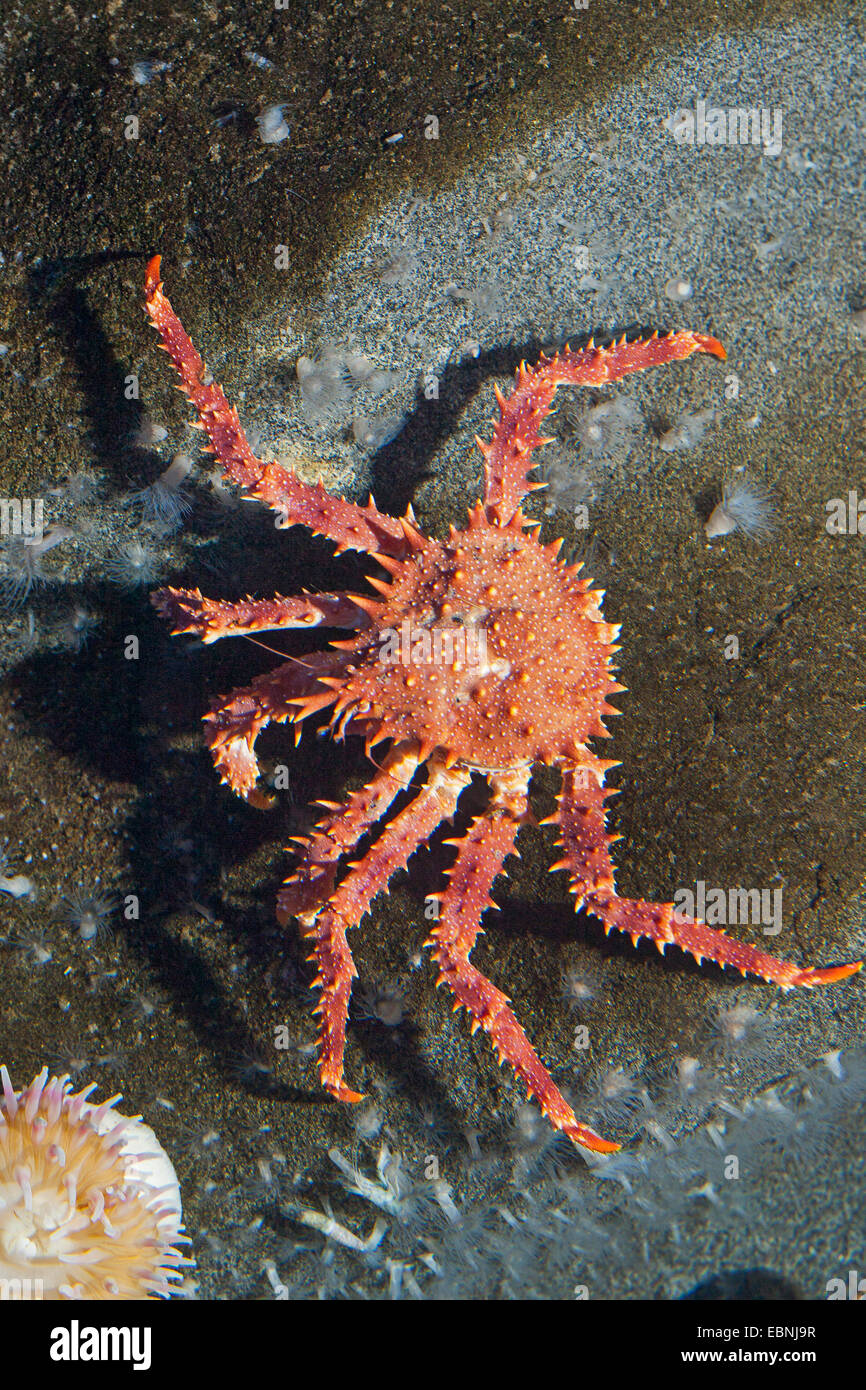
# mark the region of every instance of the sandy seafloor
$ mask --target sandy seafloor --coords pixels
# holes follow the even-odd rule
[[[347,1078],[370,1097],[357,1112],[330,1103],[316,1084],[308,968],[294,933],[277,928],[273,906],[288,836],[309,824],[308,801],[361,785],[363,749],[270,731],[259,741],[266,770],[288,766],[290,787],[262,814],[220,789],[198,734],[208,700],[275,661],[243,640],[207,648],[165,635],[146,592],[169,578],[221,596],[361,585],[362,564],[219,494],[140,305],[145,255],[161,250],[167,290],[264,455],[290,459],[305,476],[396,513],[411,501],[423,527],[441,535],[477,496],[481,459],[471,442],[519,360],[567,340],[627,327],[692,327],[724,341],[728,364],[701,356],[597,394],[565,392],[551,429],[549,488],[529,508],[604,584],[608,619],[623,623],[622,711],[606,754],[622,760],[612,812],[621,893],[665,900],[693,884],[783,890],[781,932],[732,928],[783,956],[828,965],[864,954],[864,540],[826,532],[827,501],[866,489],[862,442],[865,282],[863,247],[866,46],[859,6],[634,9],[591,2],[584,12],[562,3],[541,21],[529,5],[294,7],[288,17],[241,6],[106,7],[102,15],[13,7],[2,24],[4,79],[12,105],[1,136],[0,493],[45,499],[46,519],[74,533],[44,557],[44,582],[2,612],[2,873],[31,880],[23,897],[0,894],[0,1056],[21,1086],[44,1064],[116,1091],[155,1128],[178,1170],[197,1263],[183,1290],[198,1298],[408,1297],[533,1298],[826,1297],[827,1281],[863,1267],[864,988],[862,979],[793,995],[612,936],[571,909],[549,831],[529,830],[473,959],[507,991],[538,1050],[583,1117],[624,1143],[622,1156],[589,1167],[523,1103],[522,1089],[455,1014],[422,953],[424,905],[451,853],[437,841],[381,898],[352,940],[359,972],[347,1051]],[[679,146],[664,121],[698,102],[782,110],[782,150]],[[388,380],[341,390],[328,418],[305,409],[295,367],[328,351],[363,353]],[[771,535],[707,540],[702,528],[723,486],[745,478],[770,490],[776,518]],[[161,535],[133,499],[183,449],[194,455],[183,527]],[[138,921],[113,911],[95,940],[82,940],[66,910],[75,893],[139,901]],[[300,1211],[327,1211],[362,1244],[383,1220],[368,1250],[352,1250],[296,1220]],[[123,588],[115,572],[131,542],[147,546],[146,584]],[[376,451],[357,441],[352,421],[400,418],[395,437]],[[289,139],[263,145],[253,116],[284,101]],[[630,402],[605,424],[594,452],[586,414],[600,399]],[[550,811],[555,779],[538,777],[535,811]],[[302,652],[302,636],[274,636],[275,650]],[[665,448],[685,418],[690,448]],[[438,377],[439,399],[424,399],[423,374]],[[275,246],[289,246],[289,270],[274,270]],[[693,287],[682,303],[665,292],[678,279]],[[138,140],[122,137],[127,115],[139,116]],[[150,421],[166,438],[136,447]],[[131,63],[159,62],[135,84]]]

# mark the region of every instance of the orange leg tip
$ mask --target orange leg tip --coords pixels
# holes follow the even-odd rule
[[[695,334],[694,339],[700,345],[701,350],[711,354],[722,360],[726,360],[726,350],[720,342],[710,335]]]
[[[796,985],[802,985],[809,986],[833,983],[847,978],[857,973],[862,969],[864,962],[860,961],[836,967],[803,970],[793,982]]]
[[[597,1153],[605,1154],[620,1151],[621,1145],[612,1141],[607,1141],[584,1126],[579,1125],[575,1128],[567,1130],[568,1136],[576,1145]]]
[[[147,293],[152,293],[158,286],[160,282],[160,277],[161,255],[157,254],[150,258],[146,266],[145,287]]]
[[[327,1086],[326,1088],[333,1097],[335,1099],[343,1103],[357,1103],[365,1099],[364,1094],[356,1092],[346,1085],[341,1083],[339,1086]]]

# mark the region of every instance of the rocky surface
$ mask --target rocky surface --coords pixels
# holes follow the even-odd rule
[[[698,360],[561,404],[536,513],[604,582],[607,619],[624,623],[615,822],[621,892],[666,899],[697,884],[783,892],[774,952],[822,964],[863,955],[863,538],[827,532],[827,503],[863,486],[862,190],[864,46],[860,20],[844,5],[765,20],[758,8],[594,8],[538,18],[528,5],[314,7],[303,23],[244,7],[175,5],[146,22],[117,3],[106,19],[35,5],[4,18],[4,77],[12,103],[0,153],[0,492],[45,501],[46,524],[73,532],[44,554],[24,596],[20,552],[4,549],[1,827],[6,877],[30,879],[31,892],[0,894],[2,1056],[23,1086],[43,1063],[120,1090],[157,1130],[180,1170],[202,1297],[455,1291],[476,1231],[488,1296],[521,1294],[501,1265],[514,1247],[527,1252],[519,1281],[538,1296],[678,1297],[726,1270],[763,1266],[807,1297],[822,1297],[848,1247],[862,1137],[862,1063],[849,1051],[845,1083],[817,1058],[863,1036],[863,983],[790,997],[612,937],[570,911],[547,832],[529,832],[476,960],[510,995],[544,1059],[587,1115],[630,1145],[610,1185],[550,1141],[479,1037],[470,1039],[421,959],[425,894],[437,886],[447,850],[422,854],[354,937],[360,978],[346,1073],[371,1099],[358,1116],[329,1103],[316,1086],[307,966],[272,914],[288,836],[306,823],[312,797],[335,797],[365,776],[362,751],[267,734],[265,757],[290,771],[275,812],[251,811],[219,789],[198,738],[206,702],[275,660],[247,642],[200,649],[167,638],[147,605],[147,589],[170,576],[219,595],[360,584],[359,563],[221,494],[139,308],[145,255],[160,249],[169,293],[262,449],[394,512],[411,500],[424,527],[440,533],[475,499],[493,385],[543,346],[634,324],[699,328],[726,343],[728,364]],[[699,102],[783,112],[781,149],[678,144],[676,112]],[[339,1147],[370,1177],[386,1143],[379,1183],[388,1231],[369,1252],[322,1251],[322,1236],[296,1219],[329,1197],[341,1222],[365,1239],[374,1225],[369,1196],[347,1195],[327,1151]],[[745,478],[768,489],[776,521],[770,536],[705,538],[704,525],[725,484]],[[178,531],[158,527],[147,490],[180,450],[191,455]],[[601,1233],[558,1245],[543,1234],[569,1202],[591,1211]],[[717,1169],[722,1148],[698,1124],[728,1123],[749,1178],[740,1188]],[[332,382],[326,410],[297,377],[301,357]],[[290,135],[266,145],[255,118],[279,103]],[[116,900],[92,935],[75,893]],[[729,1115],[777,1082],[788,1118],[765,1102]],[[551,780],[540,777],[537,811],[549,809]]]

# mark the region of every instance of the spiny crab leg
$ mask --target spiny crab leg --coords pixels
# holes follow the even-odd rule
[[[334,652],[320,652],[286,663],[256,678],[249,686],[235,691],[225,701],[217,701],[205,717],[206,739],[222,781],[252,804],[263,808],[272,805],[272,799],[256,787],[259,769],[253,745],[261,729],[270,722],[283,722],[294,717],[289,701],[305,699],[322,707],[333,702],[333,692],[326,689],[320,696],[316,690],[321,675],[333,675],[341,669],[344,659]]]
[[[350,549],[402,557],[409,553],[404,521],[379,512],[372,500],[363,508],[329,494],[320,483],[314,486],[302,482],[292,469],[258,459],[250,447],[238,417],[190,339],[163,291],[160,275],[160,258],[157,254],[148,263],[145,282],[145,308],[180,377],[181,387],[197,410],[199,426],[207,433],[212,451],[223,468],[226,477],[242,488],[247,498],[263,502],[281,514],[286,526],[299,524],[331,539],[340,551]]]
[[[457,846],[457,858],[449,872],[448,888],[436,895],[440,905],[439,918],[428,939],[440,972],[436,985],[446,984],[456,998],[455,1011],[464,1006],[472,1017],[471,1032],[481,1027],[487,1032],[502,1064],[506,1061],[526,1085],[530,1098],[536,1098],[551,1124],[576,1144],[597,1152],[609,1153],[620,1148],[580,1123],[554,1083],[508,1005],[510,1000],[470,963],[469,957],[481,928],[480,919],[487,908],[497,906],[489,896],[491,885],[502,869],[505,858],[513,852],[517,831],[527,818],[529,769],[507,775],[490,777],[493,794],[488,809],[474,821],[464,839],[447,842]]]
[[[383,761],[381,768],[368,785],[352,793],[344,803],[318,802],[329,809],[330,814],[321,820],[309,837],[297,837],[303,848],[294,872],[284,883],[277,897],[277,917],[285,925],[293,915],[302,920],[319,909],[329,896],[333,887],[340,858],[357,844],[382,817],[399,794],[408,788],[419,764],[417,743],[405,742],[393,747]]]
[[[843,979],[861,970],[862,962],[824,968],[804,967],[781,959],[675,911],[673,904],[621,898],[616,894],[609,845],[619,838],[606,833],[604,800],[615,792],[602,790],[603,767],[598,760],[599,776],[593,776],[589,766],[565,769],[557,812],[546,822],[558,824],[564,855],[552,868],[569,870],[572,892],[576,893],[576,908],[582,906],[602,920],[607,935],[612,928],[629,934],[635,946],[642,936],[654,941],[662,955],[669,943],[692,955],[700,964],[704,959],[738,969],[743,976],[750,972],[786,990],[797,987],[809,988]]]
[[[314,944],[310,959],[316,961],[317,971],[313,986],[321,989],[321,998],[314,1012],[320,1016],[319,1065],[321,1083],[337,1100],[358,1101],[363,1097],[345,1084],[343,1077],[346,1025],[352,982],[357,974],[346,937],[346,931],[360,922],[377,893],[385,888],[395,872],[404,867],[417,848],[428,839],[441,821],[453,815],[459,796],[469,782],[469,775],[431,759],[428,780],[414,799],[384,827],[378,839],[340,882],[326,906],[301,923],[304,936]]]
[[[490,443],[475,438],[485,460],[484,503],[502,524],[511,519],[525,493],[533,488],[526,476],[534,466],[531,453],[549,440],[539,434],[538,427],[549,412],[557,387],[568,384],[598,387],[617,381],[629,373],[687,358],[696,351],[707,352],[723,359],[727,355],[719,342],[711,336],[684,331],[627,341],[625,337],[608,347],[596,347],[593,342],[581,350],[565,349],[550,359],[542,357],[533,369],[521,362],[513,392],[506,399],[496,387],[496,397],[500,412]]]
[[[207,645],[222,638],[280,629],[327,627],[361,629],[369,626],[369,616],[345,593],[321,593],[296,596],[277,596],[260,600],[248,598],[235,603],[205,598],[197,588],[193,590],[166,588],[153,593],[151,600],[161,616],[171,622],[173,635],[194,633]]]

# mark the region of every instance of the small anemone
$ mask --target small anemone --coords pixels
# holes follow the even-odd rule
[[[405,246],[396,243],[388,249],[388,253],[379,269],[379,275],[380,283],[386,286],[405,285],[418,267],[418,257]]]
[[[664,293],[667,298],[675,303],[685,302],[692,297],[694,291],[691,283],[683,277],[674,276],[664,285]]]
[[[126,590],[130,590],[150,584],[154,579],[157,568],[157,556],[153,549],[145,544],[137,541],[122,544],[109,559],[106,566],[106,573],[109,581]]]
[[[181,1117],[174,1137],[178,1148],[188,1156],[200,1162],[212,1158],[219,1152],[222,1140],[221,1133],[208,1121],[194,1121]]]
[[[548,457],[537,467],[535,477],[538,483],[545,487],[543,497],[545,512],[549,515],[556,511],[574,512],[578,507],[590,505],[598,496],[596,480],[590,470],[581,464],[563,447],[548,449]]]
[[[678,419],[675,424],[660,436],[659,445],[662,451],[668,453],[687,450],[693,448],[701,441],[714,418],[715,413],[711,408],[706,410],[685,414]]]
[[[305,414],[311,419],[324,422],[333,422],[341,416],[351,397],[351,387],[347,379],[343,354],[336,348],[326,348],[318,360],[307,357],[299,358],[296,369]]]
[[[86,1072],[91,1064],[91,1060],[82,1042],[76,1040],[56,1048],[55,1052],[49,1054],[49,1058],[64,1075],[74,1079]]]
[[[771,1020],[750,1005],[742,1003],[727,1005],[718,1003],[713,1008],[707,1021],[707,1030],[710,1048],[717,1055],[726,1060],[765,1057],[771,1050],[773,1025]]]
[[[140,990],[133,993],[124,1010],[125,1014],[136,1022],[146,1024],[151,1022],[159,1011],[165,1008],[168,1003],[168,997],[162,990],[152,989],[147,992]]]
[[[177,529],[192,507],[192,499],[183,489],[183,484],[193,467],[191,458],[183,453],[177,453],[169,465],[151,485],[135,492],[126,500],[126,505],[136,505],[140,508],[142,522],[154,524],[165,531]]]
[[[350,1121],[355,1132],[359,1139],[370,1141],[378,1136],[382,1128],[384,1117],[382,1112],[372,1101],[362,1105],[351,1107]]]
[[[705,1067],[697,1057],[685,1055],[675,1057],[669,1080],[665,1088],[665,1100],[669,1106],[675,1109],[686,1108],[693,1112],[703,1111],[723,1094],[721,1084],[712,1072]]]
[[[372,418],[361,414],[355,417],[353,423],[353,434],[355,440],[361,447],[375,451],[382,448],[395,439],[406,424],[406,416],[402,414],[384,415]]]
[[[147,59],[134,61],[130,69],[133,82],[137,85],[142,86],[147,85],[156,76],[171,69],[171,63],[167,61],[158,59]]]
[[[645,1109],[647,1103],[644,1089],[639,1086],[633,1073],[623,1067],[606,1067],[596,1072],[590,1079],[586,1089],[588,1109],[597,1122],[608,1125],[627,1125]]]
[[[64,915],[68,925],[75,929],[83,942],[90,943],[100,936],[108,934],[112,929],[109,920],[117,906],[116,899],[102,895],[92,895],[77,891],[64,900]]]
[[[568,1140],[563,1141],[562,1133],[554,1130],[535,1103],[527,1101],[515,1105],[513,1125],[509,1126],[507,1141],[513,1157],[512,1181],[523,1189],[529,1177],[552,1174],[563,1158],[565,1147],[572,1148]]]
[[[6,606],[17,607],[26,599],[34,589],[52,582],[53,577],[44,570],[43,561],[45,554],[56,545],[70,538],[76,533],[68,527],[53,526],[39,540],[15,537],[10,540],[5,548],[6,572],[0,578],[0,594]]]
[[[134,449],[148,450],[167,439],[167,431],[166,427],[155,421],[147,414],[143,414],[136,428],[132,430],[128,438],[129,446]]]
[[[399,379],[399,373],[376,368],[372,362],[364,354],[356,353],[348,353],[345,359],[345,365],[353,381],[356,385],[365,387],[374,394],[379,394],[394,385]]]
[[[613,454],[627,446],[629,431],[639,424],[641,419],[640,411],[634,401],[627,397],[618,397],[614,400],[601,402],[590,408],[577,423],[577,435],[581,445],[587,452],[596,457],[606,454]]]
[[[274,1065],[262,1049],[254,1046],[246,1051],[230,1058],[229,1070],[234,1079],[242,1084],[270,1089],[275,1085]]]
[[[35,548],[19,538],[15,538],[5,547],[6,570],[0,581],[0,589],[5,606],[16,607],[23,603],[33,590],[48,582],[49,578],[42,565],[41,557]]]
[[[99,481],[95,474],[89,471],[81,470],[68,476],[64,483],[51,491],[74,506],[84,505],[94,500],[99,492]]]
[[[99,618],[92,610],[81,604],[74,604],[62,622],[58,630],[58,636],[64,646],[78,652],[85,648],[99,623]]]
[[[398,984],[385,982],[380,984],[371,983],[364,986],[357,997],[357,1009],[359,1017],[380,1023],[389,1028],[397,1028],[404,1022],[407,1010],[404,991]]]
[[[769,493],[763,485],[742,478],[725,485],[721,501],[716,505],[705,526],[705,532],[709,540],[738,530],[753,539],[769,534],[775,527],[775,513]]]
[[[365,354],[352,352],[346,355],[345,364],[350,375],[357,384],[365,384],[370,381],[376,370],[373,364]]]
[[[290,128],[285,119],[283,104],[273,104],[264,108],[256,118],[256,122],[262,143],[269,144],[281,143],[290,136]]]
[[[598,971],[591,967],[585,968],[570,966],[562,971],[561,980],[561,994],[573,1011],[581,1015],[589,1010],[597,1003],[604,1001],[599,999],[601,991],[601,980]]]
[[[13,944],[15,956],[19,964],[29,967],[47,964],[52,958],[52,950],[47,933],[43,927],[30,932],[20,934],[15,937]]]

